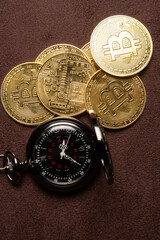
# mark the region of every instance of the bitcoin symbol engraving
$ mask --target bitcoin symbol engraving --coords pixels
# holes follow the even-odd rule
[[[34,113],[36,113],[38,110],[38,108],[37,108],[40,104],[37,94],[36,87],[36,82],[34,78],[33,80],[29,81],[24,80],[24,82],[23,80],[19,86],[18,85],[15,91],[12,91],[12,97],[14,102],[18,102],[19,108],[22,109],[26,106]]]
[[[130,54],[137,55],[137,49],[140,49],[142,44],[138,39],[134,40],[133,37],[130,32],[126,31],[121,31],[118,36],[114,35],[112,35],[107,39],[108,44],[102,46],[104,54],[105,55],[109,55],[110,53],[112,61],[114,61],[116,60],[116,56],[121,55]]]
[[[103,114],[107,114],[108,112],[114,116],[116,115],[116,110],[123,104],[127,101],[130,102],[134,99],[132,97],[130,94],[133,90],[128,82],[124,83],[126,84],[122,84],[119,82],[114,82],[116,81],[109,83],[108,87],[101,91],[100,99],[101,99],[99,106],[98,104],[99,111],[103,113]]]

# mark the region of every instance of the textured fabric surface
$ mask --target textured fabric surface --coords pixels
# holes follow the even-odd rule
[[[159,16],[160,2],[155,0],[134,1],[128,0],[67,0],[27,0],[0,0],[1,5],[0,10],[0,81],[1,84],[6,74],[15,66],[21,63],[34,61],[40,52],[51,45],[59,43],[68,43],[81,48],[86,43],[90,40],[90,36],[95,26],[103,19],[116,14],[132,16],[141,21],[149,30],[153,40],[154,52],[150,63],[139,75],[143,82],[147,93],[147,102],[144,112],[138,121],[128,128],[116,131],[105,130],[114,163],[115,181],[111,187],[107,185],[104,177],[104,173],[101,169],[91,185],[76,194],[60,195],[46,191],[37,185],[29,172],[25,172],[21,186],[15,187],[8,182],[4,174],[0,174],[0,239],[5,240],[11,239],[16,240],[54,240],[150,240],[160,240],[159,201],[160,194],[159,139],[159,127],[160,113],[159,109],[160,97],[159,71],[160,67],[159,60],[160,25]],[[28,139],[34,128],[20,125],[9,117],[0,103],[0,132],[1,136],[0,147],[0,154],[11,149],[21,160],[25,160],[25,150]],[[90,120],[86,112],[76,117],[90,125]]]

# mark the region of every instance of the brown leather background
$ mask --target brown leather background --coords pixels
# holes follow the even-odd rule
[[[112,155],[115,173],[115,181],[113,186],[107,186],[104,176],[104,172],[100,170],[93,183],[83,190],[76,194],[66,195],[59,195],[48,192],[39,187],[27,171],[24,175],[21,186],[15,187],[9,183],[4,174],[0,174],[0,239],[5,240],[11,239],[16,240],[22,239],[27,240],[114,240],[160,240],[159,208],[160,186],[159,142],[160,98],[159,60],[160,26],[160,1],[152,0],[121,0],[51,0],[0,0],[0,84],[6,75],[14,66],[24,62],[34,61],[40,52],[51,45],[59,43],[68,43],[81,48],[86,43],[90,40],[90,36],[94,28],[100,21],[109,16],[119,14],[129,15],[138,19],[149,29],[154,45],[154,51],[151,61],[145,70],[139,74],[145,86],[147,94],[147,103],[143,114],[137,122],[128,128],[116,131],[105,130]],[[25,150],[27,141],[34,128],[20,125],[9,117],[0,103],[0,154],[11,149],[21,160],[25,160]],[[89,116],[85,113],[77,117],[88,124],[90,123]]]

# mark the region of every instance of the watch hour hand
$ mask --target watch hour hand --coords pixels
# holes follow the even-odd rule
[[[60,152],[60,158],[61,160],[64,156],[65,158],[65,149],[61,149],[63,150]]]
[[[61,160],[65,155],[65,150],[68,148],[66,144],[65,145],[65,140],[63,140],[62,144],[59,145],[59,149],[61,149],[60,156]]]

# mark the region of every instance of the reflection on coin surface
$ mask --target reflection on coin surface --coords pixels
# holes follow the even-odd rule
[[[142,23],[135,19],[131,17],[122,15],[116,15],[107,18],[100,22],[95,28],[91,36],[90,45],[92,55],[95,61],[99,67],[108,73],[112,75],[122,77],[134,75],[144,69],[149,62],[151,58],[153,50],[153,46],[152,41],[150,34],[146,28]]]
[[[136,75],[132,77],[120,78],[112,76],[108,74],[101,70],[94,74],[90,80],[87,85],[85,97],[86,107],[88,112],[92,110],[96,113],[99,120],[104,127],[114,129],[118,129],[126,127],[130,125],[138,119],[142,113],[144,109],[146,101],[146,94],[144,86],[140,78]]]
[[[99,68],[93,59],[92,54],[91,56],[90,46],[90,42],[89,42],[83,46],[82,49],[86,54],[89,58],[93,67],[93,68],[95,71],[95,73],[98,69],[99,71]]]
[[[93,72],[92,66],[90,62],[89,62],[84,58],[78,55],[68,53],[66,54],[60,54],[53,57],[46,61],[42,66],[39,72],[37,85],[37,89],[38,95],[41,101],[47,109],[48,109],[52,112],[58,115],[62,115],[73,116],[81,113],[86,110],[84,102],[84,96],[86,84]]]
[[[39,54],[35,61],[36,62],[43,64],[44,63],[49,59],[54,56],[58,54],[70,53],[79,55],[85,58],[89,61],[90,61],[87,55],[79,48],[72,45],[66,44],[58,44],[51,46],[47,48]]]
[[[36,86],[36,81],[37,77],[41,64],[33,63],[24,63],[17,66],[10,71],[6,76],[2,84],[1,89],[1,98],[4,108],[9,115],[15,120],[20,123],[27,125],[38,125],[43,122],[54,116],[41,104],[39,99],[37,95]]]

